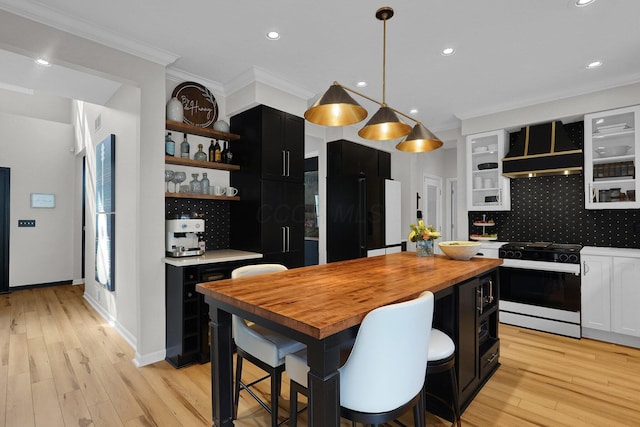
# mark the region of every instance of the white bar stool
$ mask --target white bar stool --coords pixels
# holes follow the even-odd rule
[[[440,330],[433,328],[431,332],[431,337],[428,352],[427,375],[442,373],[448,371],[450,372],[450,378],[452,398],[451,406],[453,415],[453,425],[461,427],[460,408],[458,398],[458,392],[457,379],[455,369],[455,344],[449,336]],[[431,395],[435,398],[448,405],[450,404],[439,397]]]

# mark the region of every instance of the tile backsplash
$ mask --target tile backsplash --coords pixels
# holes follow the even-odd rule
[[[165,198],[165,218],[172,218],[182,214],[197,214],[205,219],[205,226],[204,239],[207,250],[222,249],[229,248],[230,240],[230,208],[229,201],[181,198]]]
[[[496,225],[485,232],[498,233],[498,241],[550,241],[562,243],[572,243],[593,246],[631,248],[640,248],[640,234],[634,233],[635,224],[640,224],[640,209],[620,209],[586,210],[584,206],[584,178],[582,174],[565,176],[555,176],[515,179],[510,179],[511,201],[511,211],[488,212],[474,211],[469,213],[469,233],[481,233],[481,228],[473,226],[473,222],[482,219],[484,213],[487,219],[493,219]],[[570,136],[578,145],[582,147],[582,121],[564,126]]]

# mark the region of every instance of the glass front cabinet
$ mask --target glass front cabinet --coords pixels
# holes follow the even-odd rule
[[[638,150],[640,138],[636,128],[639,118],[640,106],[636,106],[585,115],[584,124],[584,168],[585,190],[585,209],[633,209],[640,208],[640,204],[635,196],[639,186],[636,176],[636,167],[638,160]]]
[[[507,147],[506,131],[500,130],[466,136],[466,146],[467,170],[467,211],[495,211],[510,210],[510,191],[509,178],[502,176],[502,160],[505,155]]]

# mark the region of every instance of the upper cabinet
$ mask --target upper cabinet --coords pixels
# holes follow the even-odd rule
[[[636,126],[639,118],[640,106],[624,108],[585,115],[584,124],[584,157],[585,205],[586,209],[631,209],[640,208],[640,204],[635,197],[639,186],[635,172],[638,159],[638,149],[640,145],[640,139]]]
[[[507,147],[507,139],[505,130],[500,130],[467,136],[466,147],[467,169],[467,211],[493,211],[510,210],[510,190],[509,179],[502,175],[502,159],[505,155]]]

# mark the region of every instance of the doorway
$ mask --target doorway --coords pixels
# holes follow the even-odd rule
[[[0,293],[9,293],[9,242],[10,220],[9,210],[10,206],[10,168],[0,167]]]

